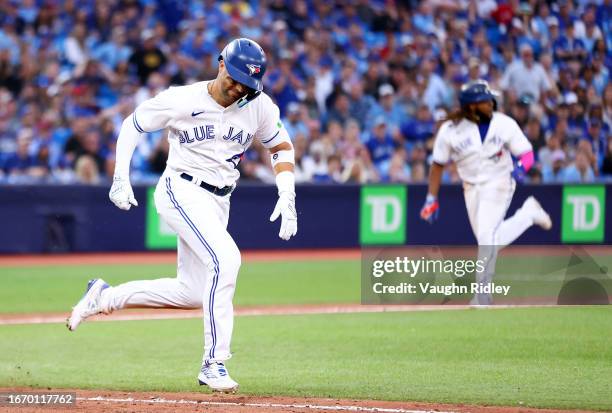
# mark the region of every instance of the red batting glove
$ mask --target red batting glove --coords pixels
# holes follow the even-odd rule
[[[439,210],[439,204],[436,197],[430,194],[428,194],[424,205],[421,210],[420,214],[421,218],[431,224],[438,218]]]

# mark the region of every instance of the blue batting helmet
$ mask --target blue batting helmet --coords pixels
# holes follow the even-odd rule
[[[221,53],[218,60],[223,60],[226,68],[231,78],[237,82],[247,86],[257,92],[263,91],[263,84],[262,79],[265,72],[267,63],[265,53],[261,47],[254,41],[244,38],[240,38],[234,40],[227,44]]]
[[[481,80],[475,80],[477,81],[468,82],[462,86],[459,95],[459,101],[462,106],[473,103],[477,103],[487,101],[492,101],[496,103],[495,99],[496,93],[492,91],[489,87],[488,82]]]

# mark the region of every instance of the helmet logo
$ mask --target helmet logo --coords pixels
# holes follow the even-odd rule
[[[250,76],[254,76],[252,75],[256,74],[260,73],[261,69],[261,65],[247,64],[246,65],[249,70],[249,71]]]

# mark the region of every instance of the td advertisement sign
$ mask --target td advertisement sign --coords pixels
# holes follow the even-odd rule
[[[156,211],[153,194],[155,189],[153,186],[147,189],[146,216],[146,233],[145,240],[147,249],[172,249],[177,247],[177,239],[176,235],[168,226],[164,221],[160,219]]]
[[[601,185],[583,185],[581,186],[564,186],[563,191],[562,218],[562,231],[561,236],[562,242],[567,243],[581,242],[588,243],[601,243],[604,239],[605,218],[606,214],[605,195],[605,186]]]
[[[407,190],[405,186],[363,186],[361,189],[360,204],[360,242],[362,245],[385,244],[404,244],[406,239],[406,206]]]

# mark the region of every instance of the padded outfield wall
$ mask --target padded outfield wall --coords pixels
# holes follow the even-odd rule
[[[276,188],[272,186],[241,184],[233,194],[229,230],[241,249],[309,248],[341,248],[365,245],[463,245],[476,243],[468,222],[461,186],[454,185],[443,186],[440,197],[441,209],[439,219],[433,226],[421,221],[418,214],[426,193],[426,185],[305,185],[297,187],[297,205],[299,216],[298,236],[287,243],[277,237],[279,222],[270,223],[268,219],[276,200]],[[139,251],[175,248],[176,239],[157,218],[152,200],[152,187],[134,187],[140,206],[127,212],[119,210],[109,202],[107,186],[0,186],[0,253],[84,252],[105,251]],[[513,214],[529,195],[535,195],[551,215],[555,226],[548,233],[536,228],[529,229],[517,242],[523,244],[560,244],[567,243],[612,244],[612,224],[606,215],[606,207],[612,203],[612,187],[604,185],[518,185],[508,213]]]

